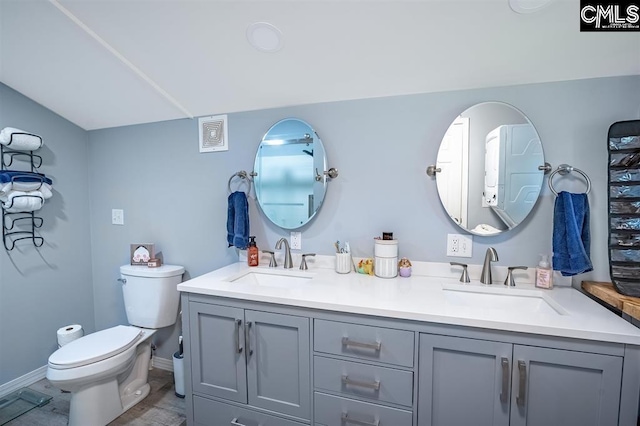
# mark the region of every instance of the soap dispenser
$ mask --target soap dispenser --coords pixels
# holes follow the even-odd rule
[[[259,262],[259,251],[255,241],[256,236],[249,236],[250,240],[248,245],[247,254],[247,258],[248,266],[258,266]]]
[[[535,286],[539,288],[552,289],[553,287],[553,271],[550,266],[547,255],[540,255],[541,259],[536,269],[536,273]]]

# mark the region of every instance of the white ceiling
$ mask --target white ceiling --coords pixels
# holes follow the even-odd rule
[[[0,0],[0,81],[87,130],[149,122],[319,102],[620,75],[640,75],[640,32],[588,33],[579,31],[579,0],[557,0],[534,14],[514,14],[507,0],[381,0],[375,1],[353,0],[223,1],[201,0]],[[274,54],[257,50],[247,42],[246,29],[253,22],[269,22],[282,31],[284,47]],[[533,4],[538,0],[521,0]]]

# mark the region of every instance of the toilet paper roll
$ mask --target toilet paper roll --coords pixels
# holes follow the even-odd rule
[[[74,324],[59,328],[57,332],[57,339],[59,347],[61,347],[83,336],[84,333],[81,325],[77,324]]]

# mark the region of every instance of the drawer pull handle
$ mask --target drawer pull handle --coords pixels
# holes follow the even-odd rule
[[[246,352],[247,356],[251,356],[253,353],[253,349],[251,348],[250,341],[250,333],[252,325],[252,321],[250,321],[246,323],[245,332],[245,342]]]
[[[526,365],[525,361],[520,360],[518,361],[519,379],[519,391],[516,400],[518,406],[523,407],[525,406],[525,393],[527,376],[526,369]]]
[[[243,349],[240,345],[239,339],[240,327],[242,323],[242,321],[243,320],[237,319],[235,323],[235,341],[236,351],[237,353],[241,353]]]
[[[361,387],[366,388],[373,389],[377,391],[380,390],[380,381],[368,382],[359,381],[355,380],[349,378],[348,375],[342,375],[341,380],[344,385],[348,385]]]
[[[247,426],[243,424],[238,422],[238,418],[236,417],[231,420],[230,425],[235,426]]]
[[[341,415],[341,423],[344,424],[352,424],[362,426],[379,426],[380,422],[381,421],[377,420],[374,422],[368,422],[351,418],[349,418],[348,413],[343,412]]]
[[[354,347],[370,349],[372,349],[379,352],[381,349],[381,342],[369,343],[358,342],[356,341],[351,340],[347,337],[343,337],[342,340],[342,345],[345,346],[350,347],[348,346]]]
[[[508,403],[509,379],[510,377],[509,359],[505,357],[501,357],[502,377],[502,389],[500,395],[500,399],[502,403]]]

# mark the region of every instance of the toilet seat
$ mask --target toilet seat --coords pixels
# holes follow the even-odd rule
[[[137,344],[144,334],[142,330],[135,327],[119,325],[114,327],[93,333],[73,341],[59,349],[50,356],[49,361],[49,367],[56,369],[69,369],[87,365],[101,361],[123,352]]]

